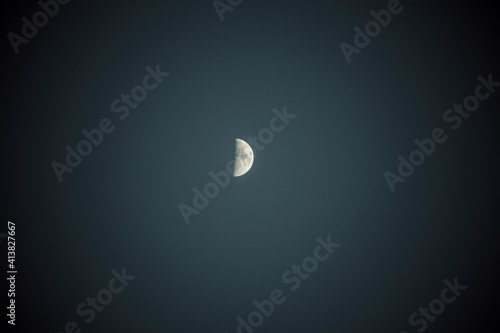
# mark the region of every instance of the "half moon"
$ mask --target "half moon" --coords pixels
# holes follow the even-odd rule
[[[254,157],[253,151],[250,145],[244,141],[240,139],[236,139],[235,146],[235,160],[233,176],[236,177],[241,176],[248,172],[253,165]]]

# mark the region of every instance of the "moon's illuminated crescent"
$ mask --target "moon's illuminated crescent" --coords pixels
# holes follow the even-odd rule
[[[241,176],[248,172],[253,165],[254,157],[253,151],[250,145],[244,141],[240,139],[236,139],[235,146],[235,162],[233,176],[236,177]]]

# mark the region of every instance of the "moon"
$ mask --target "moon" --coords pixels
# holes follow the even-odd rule
[[[246,142],[242,140],[237,138],[235,141],[235,161],[233,175],[234,177],[238,177],[243,175],[249,171],[253,164],[254,158],[253,150],[250,145]]]

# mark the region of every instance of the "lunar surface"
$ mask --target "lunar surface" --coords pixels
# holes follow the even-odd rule
[[[235,162],[233,176],[238,177],[243,175],[249,171],[253,164],[254,158],[253,150],[249,144],[244,141],[240,139],[236,139],[235,146]]]

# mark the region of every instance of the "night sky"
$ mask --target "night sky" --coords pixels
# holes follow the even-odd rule
[[[2,283],[2,320],[8,332],[139,332],[212,333],[453,332],[480,331],[497,320],[499,190],[498,168],[500,81],[497,16],[491,7],[477,3],[435,2],[426,0],[356,1],[239,0],[201,1],[34,1],[2,4],[4,44],[1,135],[2,143],[2,197],[0,247],[3,275],[8,278],[9,226],[15,225],[15,296],[9,296],[10,281]],[[226,177],[227,164],[233,159],[236,137],[251,144],[255,158],[252,168],[242,177]],[[8,323],[9,305],[15,300],[15,326]]]

